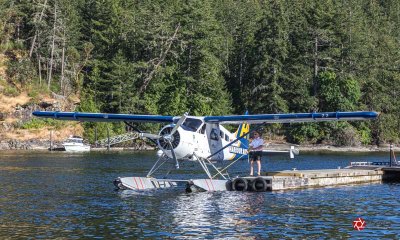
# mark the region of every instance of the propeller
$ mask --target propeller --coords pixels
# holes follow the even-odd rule
[[[176,165],[176,169],[179,169],[179,162],[177,158],[176,159],[175,151],[173,149],[172,144],[170,141],[169,144],[171,148],[171,152],[174,160],[175,160],[176,164],[175,167]]]
[[[178,121],[170,133],[170,136],[172,136],[182,124],[186,119],[188,114],[187,112],[183,114],[183,115]]]
[[[182,117],[180,117],[180,118],[173,128],[169,127],[164,128],[157,136],[157,134],[145,133],[140,133],[140,137],[144,137],[148,138],[152,140],[158,140],[160,147],[160,149],[164,152],[165,156],[167,150],[171,150],[172,158],[175,160],[176,164],[176,168],[179,169],[179,162],[175,155],[174,148],[178,145],[180,140],[180,136],[179,133],[176,133],[178,129],[183,123],[186,120],[188,113],[184,113]]]

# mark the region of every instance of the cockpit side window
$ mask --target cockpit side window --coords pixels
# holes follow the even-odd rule
[[[183,123],[182,125],[181,125],[183,129],[190,131],[195,132],[199,129],[200,125],[203,123],[202,120],[198,119],[191,118],[187,118]]]
[[[225,138],[225,139],[228,143],[229,141],[229,137],[226,133]]]
[[[201,129],[200,132],[201,134],[205,134],[206,130],[206,124],[204,124]]]
[[[215,140],[217,141],[219,140],[218,129],[213,128],[210,133],[210,138],[211,140]]]

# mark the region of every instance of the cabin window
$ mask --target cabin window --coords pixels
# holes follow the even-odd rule
[[[225,139],[228,143],[229,141],[229,137],[226,133],[225,138]]]
[[[220,135],[221,139],[224,139],[224,132],[220,130]]]
[[[201,129],[200,132],[201,134],[205,134],[206,130],[206,124],[204,124]]]
[[[199,129],[200,125],[203,123],[202,120],[199,119],[187,118],[182,125],[181,125],[183,129],[190,131],[195,132]]]
[[[219,139],[218,133],[218,129],[213,128],[211,131],[210,135],[210,139],[213,140],[214,140],[218,141]]]

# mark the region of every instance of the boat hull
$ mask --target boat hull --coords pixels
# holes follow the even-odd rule
[[[82,146],[72,145],[64,145],[65,151],[70,152],[86,152],[90,151],[90,146],[85,146],[87,145]]]

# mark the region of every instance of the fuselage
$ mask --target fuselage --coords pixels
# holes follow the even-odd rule
[[[164,150],[168,157],[172,157],[171,146],[173,149],[177,159],[185,159],[189,160],[196,159],[196,157],[206,158],[210,157],[210,160],[233,160],[248,154],[247,153],[247,139],[241,139],[233,143],[232,142],[236,140],[238,136],[242,136],[249,131],[248,126],[241,125],[236,133],[232,133],[222,126],[217,123],[205,123],[203,117],[198,117],[188,116],[185,120],[179,127],[175,133],[171,136],[170,143],[161,138],[158,142],[159,147]],[[159,135],[164,136],[170,133],[175,124],[171,124],[162,128]],[[220,150],[225,147],[226,148],[221,151]],[[230,146],[226,147],[229,144]]]

